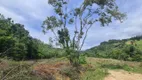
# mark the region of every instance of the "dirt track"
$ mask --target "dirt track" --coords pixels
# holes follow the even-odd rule
[[[109,70],[109,74],[110,73],[104,80],[142,80],[142,74],[132,73],[126,72],[128,71],[118,70],[120,71],[116,70]]]

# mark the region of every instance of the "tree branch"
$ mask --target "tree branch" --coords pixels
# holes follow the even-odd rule
[[[87,37],[87,35],[89,30],[96,21],[94,21],[87,29],[85,33],[85,35],[83,39],[82,43],[79,50],[81,50],[84,44]]]
[[[74,34],[75,32],[73,39],[73,49],[75,49],[75,39],[78,32],[77,25],[77,17],[75,17],[75,30]]]

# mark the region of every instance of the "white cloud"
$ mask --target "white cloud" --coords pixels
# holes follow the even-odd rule
[[[0,10],[1,14],[5,14],[6,17],[10,17],[16,21],[17,22],[21,22],[25,21],[25,18],[17,14],[16,14],[13,12],[5,8],[0,6]]]
[[[42,19],[44,19],[42,18],[48,15],[50,15],[51,9],[52,9],[50,5],[48,5],[48,0],[39,0],[41,1],[37,0],[1,0],[0,3],[1,6],[8,8],[15,11],[15,13],[19,12],[19,14],[23,14],[32,16],[33,18]]]

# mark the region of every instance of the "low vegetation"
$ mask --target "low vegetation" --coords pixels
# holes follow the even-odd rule
[[[108,70],[112,69],[113,70],[117,70],[121,69],[130,72],[138,73],[142,74],[142,63],[140,62],[136,62],[122,61],[111,59],[106,59],[94,58],[90,57],[86,59],[88,64],[83,64],[77,69],[71,65],[70,65],[68,60],[65,58],[59,58],[45,59],[33,61],[34,60],[28,61],[14,61],[2,59],[0,59],[0,79],[3,80],[103,80],[108,74],[109,76]]]
[[[32,68],[33,64],[30,62],[24,62],[20,61],[22,62],[17,62],[13,61],[0,59],[0,79],[3,80],[39,80],[42,78],[33,75],[32,72]]]

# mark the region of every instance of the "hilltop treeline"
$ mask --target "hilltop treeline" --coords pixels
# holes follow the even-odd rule
[[[26,29],[25,31],[24,25],[23,25],[19,23],[14,23],[14,21],[10,18],[6,18],[2,15],[0,13],[0,57],[5,57],[17,60],[30,59],[47,58],[55,57],[59,57],[63,55],[63,50],[59,49],[55,49],[39,40],[30,36],[28,31]]]
[[[103,42],[98,46],[92,48],[85,51],[85,53],[89,56],[94,57],[109,58],[117,59],[121,60],[132,61],[142,61],[142,36],[136,36],[128,39],[116,40],[111,40]]]

